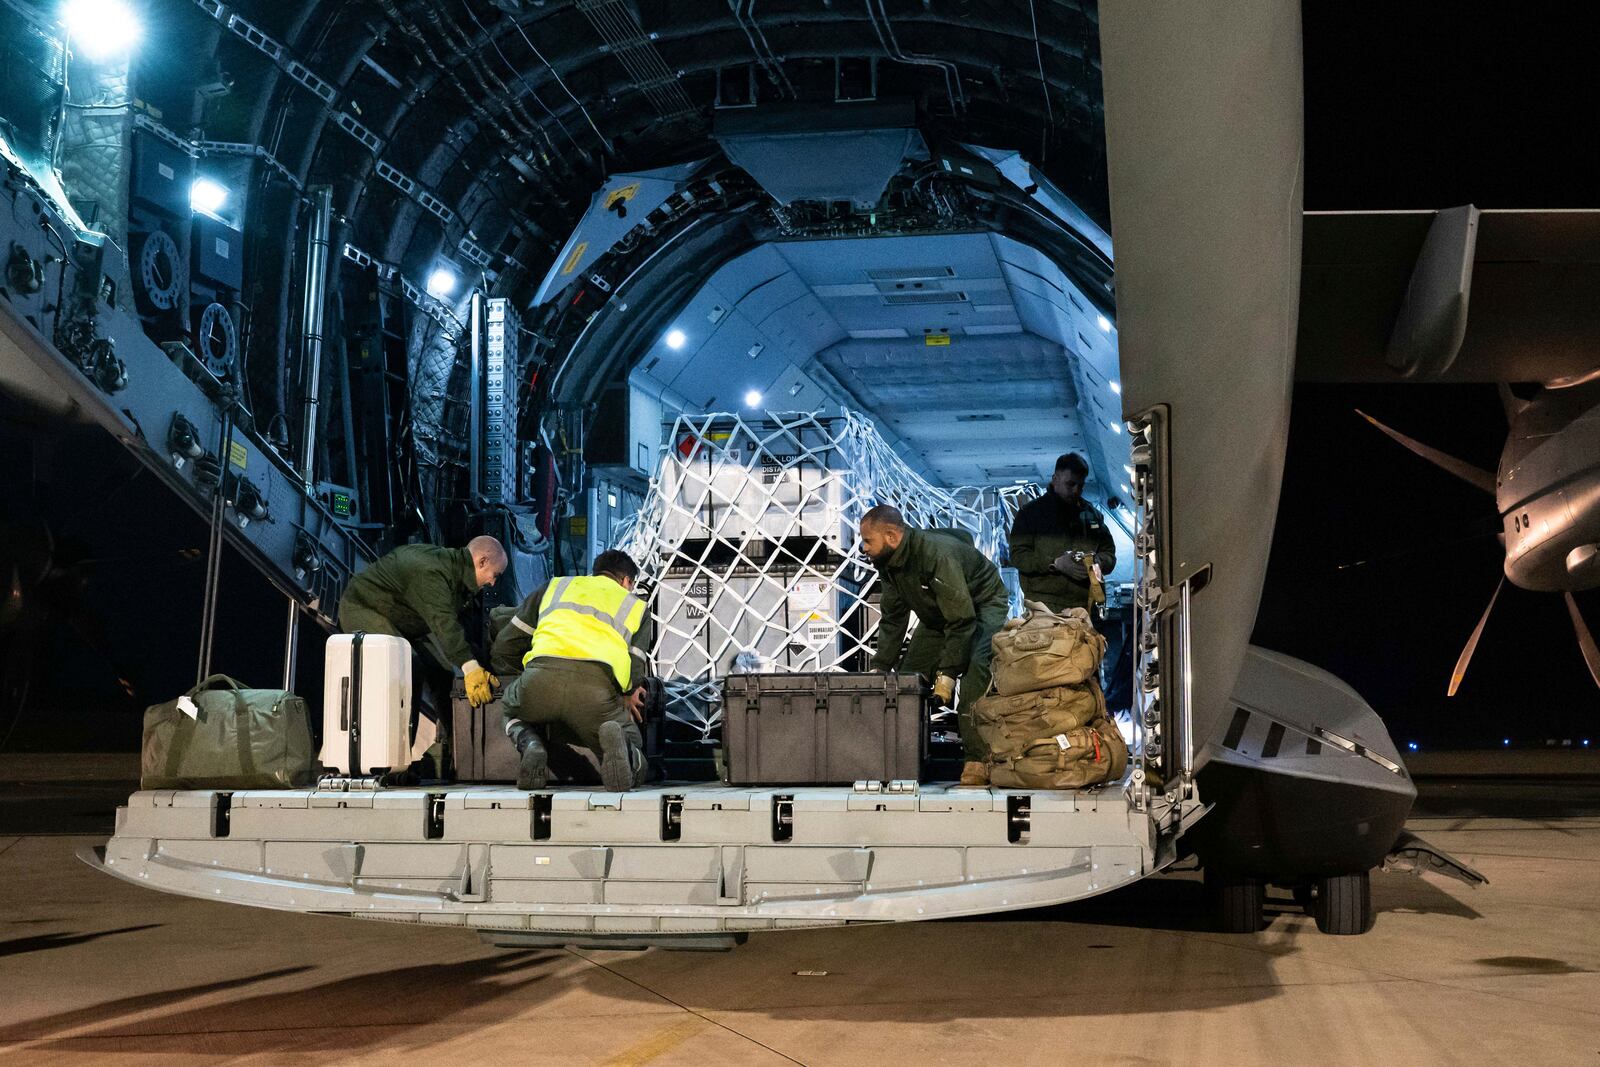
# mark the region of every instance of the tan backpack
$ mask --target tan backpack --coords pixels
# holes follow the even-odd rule
[[[1019,619],[1008,620],[992,640],[993,655],[992,670],[994,690],[1004,697],[1062,686],[1078,685],[1096,678],[1106,647],[1106,639],[1095,630],[1085,609],[1073,608],[1058,616],[1041,603],[1026,602],[1026,613]]]
[[[995,754],[990,765],[990,782],[1002,788],[1051,789],[1079,789],[1121,779],[1127,768],[1130,752],[1113,720],[1101,716],[1088,725],[1027,742],[1020,753],[1002,758]]]
[[[1098,685],[1092,682],[1084,685],[1056,687],[1041,691],[1003,696],[992,693],[975,702],[973,713],[974,724],[985,745],[996,759],[1019,756],[1037,739],[1082,728],[1106,714],[1106,703]]]

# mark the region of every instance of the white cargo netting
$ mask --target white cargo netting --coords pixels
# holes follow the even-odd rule
[[[667,715],[708,735],[720,722],[720,680],[732,671],[757,671],[866,670],[877,628],[876,572],[859,553],[859,517],[878,503],[896,506],[912,527],[965,529],[986,556],[998,558],[1009,514],[995,489],[934,487],[909,467],[879,436],[871,420],[846,410],[838,419],[803,413],[684,415],[675,421],[638,517],[620,535],[617,545],[640,563],[642,584],[653,591],[653,660],[666,681]]]

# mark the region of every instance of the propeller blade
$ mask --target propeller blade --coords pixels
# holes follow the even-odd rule
[[[1452,697],[1457,693],[1493,608],[1506,580],[1503,574],[1488,605],[1473,631],[1452,673],[1447,696]]]
[[[1491,473],[1417,441],[1388,427],[1357,408],[1356,413],[1376,428],[1407,449],[1461,479],[1491,495],[1496,491],[1495,476]]]
[[[1585,622],[1573,596],[1570,592],[1564,592],[1563,596],[1573,625],[1580,649],[1590,673],[1597,686],[1600,686],[1600,649]]]

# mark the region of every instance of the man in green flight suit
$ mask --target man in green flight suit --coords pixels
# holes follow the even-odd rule
[[[881,504],[865,513],[859,525],[863,549],[876,566],[880,577],[881,617],[872,669],[913,671],[934,679],[935,698],[948,707],[954,697],[958,678],[961,684],[957,716],[966,760],[959,783],[965,787],[988,784],[987,754],[973,723],[972,705],[989,690],[992,638],[1007,618],[1008,596],[996,565],[975,548],[968,533],[955,530],[908,529],[898,508]],[[918,626],[903,654],[902,647],[911,611],[918,617]]]
[[[509,563],[503,546],[493,537],[479,535],[459,550],[426,544],[403,545],[368,566],[351,580],[338,606],[341,631],[394,635],[409,639],[417,653],[417,670],[432,701],[417,693],[414,706],[428,709],[435,724],[444,720],[448,703],[449,680],[458,666],[465,676],[468,699],[477,707],[492,701],[494,677],[477,662],[459,617],[484,587],[493,585]],[[442,752],[431,751],[436,777],[446,763]]]
[[[1020,508],[1013,522],[1009,542],[1010,564],[1017,568],[1025,600],[1041,602],[1057,613],[1073,607],[1091,608],[1090,561],[1097,564],[1102,577],[1116,567],[1115,545],[1102,513],[1081,498],[1088,471],[1087,462],[1075,452],[1059,456],[1048,492]]]

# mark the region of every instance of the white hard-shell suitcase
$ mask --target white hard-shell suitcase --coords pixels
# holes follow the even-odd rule
[[[405,768],[410,764],[409,722],[412,705],[412,649],[409,641],[397,636],[359,633],[331,635],[326,646],[323,740],[319,759],[324,767],[354,776]]]

